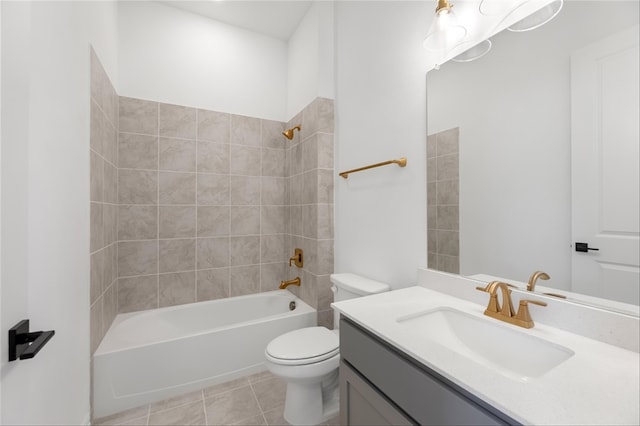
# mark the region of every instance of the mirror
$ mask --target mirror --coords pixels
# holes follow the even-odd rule
[[[631,313],[638,313],[638,285],[623,297],[611,290],[612,294],[583,291],[584,296],[572,294],[580,286],[572,285],[572,258],[574,251],[572,236],[572,132],[572,97],[571,56],[575,51],[638,24],[638,1],[565,1],[563,9],[555,19],[536,30],[520,33],[505,31],[492,37],[493,48],[487,55],[474,62],[462,63],[448,62],[427,74],[428,140],[427,144],[428,244],[428,267],[486,280],[501,278],[523,287],[534,270],[543,270],[552,277],[547,281],[538,281],[538,288],[569,295],[575,299]],[[638,157],[638,114],[629,125],[636,130],[634,156]],[[631,184],[638,184],[637,170],[626,177]],[[602,302],[599,298],[610,298],[616,302]],[[637,214],[635,237],[637,242]]]

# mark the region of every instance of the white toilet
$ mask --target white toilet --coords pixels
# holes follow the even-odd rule
[[[267,370],[287,381],[287,387],[284,414],[285,420],[293,425],[317,425],[337,415],[339,408],[338,379],[339,356],[339,341],[338,332],[339,314],[334,312],[334,331],[323,327],[308,327],[286,333],[272,340],[267,346],[265,351]],[[332,274],[331,278],[335,302],[389,291],[389,285],[375,281],[353,274]]]

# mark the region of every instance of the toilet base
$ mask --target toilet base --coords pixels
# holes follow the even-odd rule
[[[320,386],[317,382],[313,383],[293,381],[289,381],[287,385],[284,413],[284,419],[289,423],[293,425],[317,425],[336,416],[339,411],[338,371],[333,371],[322,382]]]

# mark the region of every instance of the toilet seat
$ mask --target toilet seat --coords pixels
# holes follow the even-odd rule
[[[268,360],[277,364],[284,365],[303,365],[317,363],[325,360],[339,354],[339,340],[336,334],[324,327],[309,327],[292,331],[284,334],[271,341],[265,350],[265,354]]]

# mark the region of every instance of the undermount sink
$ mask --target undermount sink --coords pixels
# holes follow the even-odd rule
[[[500,324],[491,319],[480,318],[452,308],[443,307],[404,316],[397,319],[402,328],[410,332],[418,339],[427,339],[433,344],[442,346],[506,376],[517,380],[526,381],[542,376],[574,355],[573,351],[565,347],[522,332],[513,326]]]

